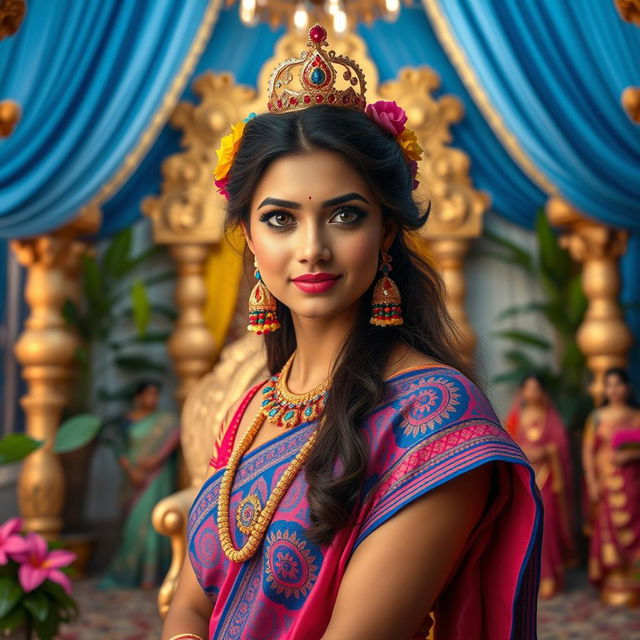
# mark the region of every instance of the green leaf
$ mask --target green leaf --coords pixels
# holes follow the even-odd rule
[[[166,373],[166,366],[162,363],[154,361],[149,358],[146,355],[136,354],[131,355],[122,355],[114,358],[114,362],[118,367],[135,372],[140,372],[149,371],[159,373]]]
[[[539,367],[536,363],[527,356],[524,352],[516,350],[509,350],[503,354],[505,359],[524,372],[535,372]]]
[[[48,579],[43,583],[42,588],[56,600],[60,606],[66,609],[70,609],[74,611],[78,610],[77,605],[73,598],[66,593],[62,586]]]
[[[566,303],[566,313],[569,324],[575,332],[582,322],[588,305],[587,299],[584,293],[580,274],[576,274],[569,279]]]
[[[100,429],[101,421],[99,417],[92,414],[79,414],[65,421],[59,428],[55,438],[54,447],[54,452],[59,453],[64,453],[81,448],[94,439]]]
[[[141,336],[140,335],[130,336],[119,341],[114,341],[109,344],[110,348],[117,351],[129,345],[135,344],[162,343],[166,343],[172,333],[171,331],[158,331],[154,332],[147,332]]]
[[[85,254],[82,257],[83,278],[85,294],[90,302],[94,305],[98,305],[101,297],[104,293],[102,274],[95,259],[91,256]]]
[[[151,303],[150,308],[152,313],[156,313],[165,317],[169,320],[173,322],[178,318],[178,314],[175,308],[159,303]],[[133,317],[133,307],[125,307],[117,310],[117,314],[112,314],[112,320],[114,321],[121,317]]]
[[[36,619],[33,621],[36,633],[40,640],[53,640],[57,633],[60,625],[60,620],[59,611],[53,610],[50,616],[42,621]]]
[[[127,265],[131,248],[132,240],[132,229],[129,227],[114,235],[104,255],[104,269],[107,274],[114,277],[120,276]]]
[[[135,381],[124,385],[114,390],[109,390],[103,387],[98,389],[98,395],[100,399],[104,401],[131,400],[134,394],[137,384]],[[105,426],[106,422],[102,424]]]
[[[154,245],[131,259],[127,262],[125,270],[122,273],[123,276],[130,272],[134,269],[139,265],[145,262],[154,256],[164,253],[164,248],[160,245]]]
[[[555,278],[560,282],[566,281],[570,264],[567,252],[560,247],[555,233],[549,222],[543,209],[539,209],[536,215],[535,225],[541,269],[548,276]]]
[[[11,610],[8,614],[0,618],[0,631],[11,631],[19,628],[24,625],[28,618],[28,615],[25,609],[20,604]]]
[[[528,332],[516,330],[508,330],[504,331],[494,332],[492,335],[517,341],[518,342],[545,350],[549,350],[552,348],[552,344],[548,341]]]
[[[29,593],[24,597],[23,602],[25,607],[33,616],[37,621],[44,622],[49,614],[50,606],[49,598],[45,594],[43,591],[38,589]]]
[[[529,273],[533,273],[533,259],[529,251],[516,243],[488,230],[484,230],[484,236],[507,251],[507,256],[504,256],[504,260],[513,263],[517,264],[525,269]]]
[[[528,370],[517,369],[510,371],[501,373],[496,375],[491,378],[492,383],[497,384],[510,383],[514,385],[518,385],[522,380],[524,376],[528,374]]]
[[[23,594],[23,592],[20,586],[14,578],[4,576],[0,578],[0,619],[7,615],[14,607],[18,602]]]
[[[538,312],[544,313],[548,308],[548,304],[544,302],[533,302],[528,304],[513,306],[504,310],[498,315],[497,320],[498,321],[517,315],[522,314]]]
[[[144,334],[151,319],[151,308],[146,288],[140,279],[136,279],[132,287],[131,296],[133,307],[133,312],[134,322],[139,334]]]
[[[21,460],[34,451],[42,446],[43,442],[31,438],[23,434],[10,434],[0,439],[0,464],[6,464]]]

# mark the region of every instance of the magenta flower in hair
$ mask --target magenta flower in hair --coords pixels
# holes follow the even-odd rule
[[[378,101],[366,107],[366,114],[392,135],[396,137],[404,131],[407,120],[407,116],[404,110],[397,105],[395,101]]]

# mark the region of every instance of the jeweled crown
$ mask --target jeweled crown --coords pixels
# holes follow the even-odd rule
[[[324,51],[322,47],[328,47],[327,32],[321,25],[316,24],[309,31],[309,41],[307,45],[311,49],[302,52],[299,58],[291,58],[282,62],[274,69],[269,82],[269,91],[268,110],[273,113],[280,113],[304,109],[315,104],[326,104],[357,109],[364,111],[366,104],[365,98],[366,82],[362,71],[358,64],[346,56],[337,55],[335,51]],[[343,68],[341,78],[346,88],[336,88],[336,82],[339,78],[339,71],[336,66]]]

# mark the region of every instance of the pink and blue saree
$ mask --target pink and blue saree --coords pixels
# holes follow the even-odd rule
[[[387,380],[385,401],[371,412],[362,425],[369,444],[369,465],[354,526],[338,531],[330,545],[318,546],[304,536],[310,515],[304,473],[298,475],[276,511],[259,552],[245,563],[230,563],[221,550],[217,529],[217,501],[221,477],[241,418],[250,399],[262,385],[252,388],[238,409],[212,462],[217,470],[204,484],[192,507],[188,525],[188,552],[197,577],[213,606],[209,630],[209,640],[319,640],[328,625],[343,575],[353,551],[375,530],[406,505],[453,478],[482,464],[495,463],[495,480],[490,502],[469,540],[460,561],[434,606],[434,638],[451,640],[528,640],[536,638],[536,615],[541,529],[541,506],[531,469],[522,453],[500,425],[487,399],[465,376],[450,367],[436,366],[407,370]],[[246,528],[258,503],[263,506],[278,479],[317,425],[308,422],[285,432],[243,456],[232,491],[230,514],[236,548],[244,544]],[[432,617],[425,610],[425,621],[414,637],[426,638]]]

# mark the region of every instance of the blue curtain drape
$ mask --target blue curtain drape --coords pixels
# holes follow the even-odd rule
[[[26,17],[17,34],[0,43],[0,97],[17,101],[22,107],[22,119],[11,136],[0,141],[0,238],[35,235],[59,226],[72,217],[112,178],[149,128],[153,118],[169,117],[172,104],[169,92],[186,83],[196,61],[194,43],[202,38],[202,30],[210,27],[220,4],[220,0],[160,0],[64,2],[32,0],[28,5]]]
[[[429,15],[439,14],[443,16],[453,39],[453,45],[464,54],[464,59],[495,109],[527,155],[569,201],[586,214],[610,224],[640,231],[640,128],[629,120],[619,102],[623,89],[639,83],[640,29],[622,21],[612,1],[590,0],[583,2],[519,2],[508,0],[423,0]]]
[[[458,73],[469,73],[488,98],[490,104],[527,155],[567,200],[587,215],[605,223],[627,229],[633,234],[621,268],[623,282],[622,301],[638,304],[640,296],[640,128],[629,119],[621,106],[620,97],[623,90],[640,82],[640,28],[621,20],[612,1],[590,0],[583,2],[518,2],[514,0],[422,0],[433,23],[443,19],[443,27],[438,34],[443,45],[457,52]],[[635,376],[640,377],[640,311],[628,310],[626,319],[636,338],[631,360]]]

